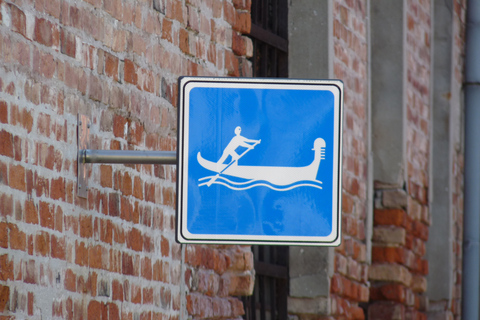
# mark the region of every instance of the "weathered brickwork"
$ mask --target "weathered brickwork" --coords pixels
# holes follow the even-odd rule
[[[76,196],[76,122],[77,112],[91,118],[91,149],[176,150],[176,118],[177,78],[182,75],[249,75],[251,67],[246,57],[252,53],[251,41],[240,34],[250,31],[250,1],[106,0],[37,0],[1,1],[0,6],[0,313],[2,318],[73,319],[176,319],[187,313],[194,318],[237,318],[243,314],[243,304],[235,296],[251,293],[253,284],[253,259],[249,247],[230,246],[220,247],[181,246],[174,241],[176,171],[174,166],[130,165],[93,165],[88,167],[88,199]]]
[[[364,313],[358,304],[367,302],[369,297],[368,286],[368,268],[365,227],[367,208],[368,170],[367,172],[368,120],[367,104],[368,94],[367,71],[368,67],[367,46],[367,7],[365,1],[335,1],[333,9],[333,31],[334,47],[333,70],[335,77],[343,80],[345,85],[344,118],[343,171],[342,218],[342,243],[335,251],[334,274],[331,280],[331,315],[339,319],[364,319]]]
[[[406,5],[406,17],[405,26],[406,40],[404,47],[406,70],[405,96],[406,110],[406,173],[405,190],[394,185],[392,189],[383,184],[376,184],[376,206],[374,214],[374,225],[372,259],[372,265],[369,269],[369,278],[372,284],[370,291],[369,319],[384,319],[388,318],[409,319],[425,319],[428,306],[428,299],[424,294],[427,289],[428,262],[425,257],[429,226],[431,220],[428,200],[430,176],[429,169],[430,150],[431,110],[430,94],[431,86],[431,43],[432,35],[431,0],[407,0]]]
[[[0,319],[235,319],[241,318],[245,311],[239,296],[251,294],[254,287],[254,258],[249,246],[178,245],[175,240],[176,167],[166,165],[88,165],[88,198],[77,197],[77,113],[87,115],[91,121],[90,149],[125,150],[176,150],[178,77],[183,75],[226,76],[252,76],[253,45],[249,37],[251,0],[0,0]],[[371,92],[369,77],[369,1],[334,0],[331,7],[333,35],[331,58],[333,77],[343,80],[345,88],[342,213],[342,244],[332,250],[332,274],[328,274],[329,291],[324,300],[295,299],[298,303],[306,301],[312,312],[291,314],[292,319],[414,319],[425,320],[429,311],[435,308],[440,319],[461,319],[463,191],[463,141],[460,133],[453,139],[451,177],[453,245],[453,290],[451,300],[430,302],[427,295],[429,264],[426,258],[426,244],[434,224],[430,209],[432,105],[432,0],[406,0],[405,34],[405,180],[402,185],[390,185],[377,181],[371,191],[369,149],[371,121],[369,113]],[[453,8],[453,93],[460,102],[462,82],[466,0],[455,0]],[[459,102],[457,120],[461,128],[461,107]],[[370,191],[374,194],[374,204],[369,203]],[[367,211],[374,205],[373,218]]]
[[[433,2],[408,0],[406,4],[406,40],[405,44],[406,64],[406,179],[404,187],[386,185],[381,183],[376,184],[372,260],[372,264],[369,269],[369,279],[371,283],[370,296],[369,319],[427,319],[427,315],[437,319],[461,319],[461,255],[463,200],[463,149],[460,136],[455,138],[456,144],[453,155],[452,168],[444,168],[450,171],[454,181],[450,193],[452,197],[452,224],[455,240],[452,248],[444,248],[453,251],[453,273],[454,285],[452,295],[452,300],[435,302],[432,306],[426,293],[428,285],[426,276],[429,272],[429,263],[436,263],[426,259],[426,244],[429,238],[429,228],[433,227],[429,201],[431,176],[435,174],[430,168],[431,146],[432,112],[431,92],[432,88],[431,49],[433,35],[432,8]],[[464,37],[465,1],[456,1],[454,8],[454,30],[455,38],[453,63],[455,71],[452,93],[458,99],[463,78],[462,69],[463,62],[462,58]],[[459,122],[456,127],[452,129],[453,135],[461,135],[461,126]],[[452,100],[453,107],[460,113],[461,107],[457,100]]]

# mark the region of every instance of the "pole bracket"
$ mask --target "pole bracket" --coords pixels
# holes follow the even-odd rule
[[[82,115],[78,115],[77,120],[77,196],[87,198],[88,192],[88,177],[86,169],[86,164],[91,163],[127,164],[158,164],[177,165],[177,155],[176,151],[147,151],[125,150],[95,150],[89,149],[90,139],[89,141],[91,123],[88,117]]]

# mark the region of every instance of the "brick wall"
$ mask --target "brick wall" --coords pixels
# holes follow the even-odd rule
[[[238,318],[243,312],[241,301],[231,296],[251,293],[253,260],[249,247],[233,246],[179,246],[174,240],[176,170],[174,166],[130,165],[88,165],[88,199],[76,196],[76,134],[77,112],[91,118],[91,149],[176,150],[176,114],[177,80],[180,75],[248,75],[251,67],[246,58],[252,51],[251,42],[240,34],[249,30],[249,1],[107,0],[28,0],[12,1],[0,0],[0,314],[2,318],[71,319],[175,319],[187,313],[194,318]]]
[[[240,318],[244,307],[237,296],[251,294],[253,287],[253,257],[249,246],[179,246],[174,240],[176,170],[174,166],[130,165],[88,165],[88,199],[76,196],[76,136],[77,112],[91,118],[91,149],[176,150],[176,116],[177,80],[180,75],[251,76],[252,43],[245,35],[250,28],[249,0],[0,0],[0,318],[95,319],[176,319],[186,316],[196,319]],[[342,210],[342,245],[334,249],[328,314],[314,315],[295,314],[300,319],[365,319],[368,304],[369,319],[425,319],[429,307],[426,295],[428,266],[425,254],[432,218],[429,209],[431,104],[430,97],[432,20],[430,0],[408,0],[406,20],[406,140],[405,187],[376,184],[371,257],[368,251],[369,152],[368,1],[337,0],[333,2],[333,54],[331,58],[334,77],[344,80],[345,87],[344,152]],[[454,277],[452,300],[437,304],[447,317],[461,319],[461,255],[463,200],[463,159],[462,136],[458,133],[452,159],[452,210]],[[463,67],[465,0],[454,1],[454,87],[459,109]]]
[[[431,68],[431,1],[407,0],[406,5],[405,38],[404,49],[406,68],[405,90],[406,116],[405,122],[406,130],[406,174],[405,189],[378,183],[376,187],[376,201],[375,205],[372,262],[369,272],[369,279],[373,282],[370,291],[371,304],[369,308],[369,319],[384,319],[388,318],[409,319],[425,319],[428,306],[428,299],[424,294],[427,288],[427,282],[425,277],[428,272],[428,262],[425,257],[429,226],[431,220],[428,201],[429,183],[431,112],[430,92],[431,88],[430,76]]]
[[[368,114],[367,110],[368,88],[367,70],[368,66],[367,47],[367,9],[366,2],[342,1],[335,1],[333,9],[333,32],[334,50],[333,67],[334,77],[342,79],[345,85],[344,118],[343,165],[342,224],[342,244],[335,250],[334,263],[334,274],[331,280],[330,288],[331,296],[331,315],[339,319],[364,319],[364,313],[358,304],[367,302],[369,297],[368,286],[368,268],[366,238],[366,229],[368,176],[367,166],[368,156]]]

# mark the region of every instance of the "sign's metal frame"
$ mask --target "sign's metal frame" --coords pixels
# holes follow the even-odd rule
[[[226,78],[204,77],[181,77],[179,81],[178,102],[178,113],[177,168],[177,217],[176,238],[179,243],[212,244],[234,244],[249,245],[253,244],[274,245],[332,246],[340,245],[341,239],[342,164],[343,111],[343,82],[339,80],[315,80],[252,78]],[[233,88],[236,84],[261,85],[259,86],[271,85],[277,88],[283,85],[296,85],[300,87],[317,86],[325,86],[334,88],[337,113],[335,126],[337,131],[335,134],[336,148],[337,161],[336,184],[333,197],[332,207],[336,212],[332,222],[333,236],[325,241],[319,241],[310,237],[263,236],[225,235],[192,235],[187,229],[186,218],[186,190],[188,178],[188,144],[186,135],[188,130],[189,114],[188,105],[189,91],[197,85],[206,86],[220,83]]]

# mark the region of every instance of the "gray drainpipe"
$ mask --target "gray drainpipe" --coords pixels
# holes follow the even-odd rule
[[[462,319],[479,320],[480,268],[479,261],[480,257],[479,244],[480,222],[480,0],[469,0],[467,4],[467,15],[465,57],[465,82],[464,86],[465,100],[465,148],[464,221],[463,256],[462,287]]]

